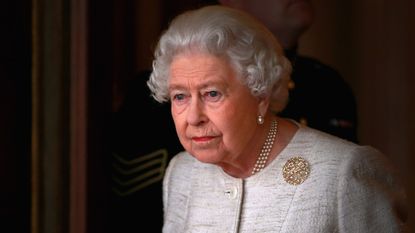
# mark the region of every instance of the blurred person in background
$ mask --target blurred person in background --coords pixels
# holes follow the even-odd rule
[[[280,115],[294,119],[303,124],[354,142],[358,142],[357,131],[357,109],[356,102],[353,91],[348,84],[336,70],[314,58],[305,56],[298,53],[299,44],[299,40],[306,30],[310,28],[314,21],[314,12],[312,0],[217,0],[220,4],[247,12],[262,22],[280,41],[293,67],[292,80],[290,84],[290,96],[288,104],[286,108]]]

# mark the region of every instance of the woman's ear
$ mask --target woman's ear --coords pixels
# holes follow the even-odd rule
[[[265,116],[268,110],[270,102],[270,97],[268,96],[266,97],[261,97],[259,100],[258,109],[259,115]]]

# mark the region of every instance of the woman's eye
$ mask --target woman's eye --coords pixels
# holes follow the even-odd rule
[[[216,91],[209,91],[208,94],[210,97],[215,97],[219,95],[220,94]]]
[[[216,91],[209,91],[207,92],[206,92],[204,96],[210,101],[214,101],[218,100],[221,96],[220,92]]]
[[[173,96],[173,100],[179,101],[183,101],[185,99],[185,95],[183,94],[177,94]]]

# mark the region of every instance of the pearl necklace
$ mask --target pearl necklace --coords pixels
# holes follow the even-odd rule
[[[264,144],[256,161],[252,171],[251,176],[260,171],[264,168],[269,156],[269,154],[271,150],[275,140],[277,134],[278,128],[278,122],[275,120],[273,120],[271,126]]]

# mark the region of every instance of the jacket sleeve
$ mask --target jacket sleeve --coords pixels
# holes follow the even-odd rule
[[[191,163],[193,157],[192,157],[185,152],[180,152],[171,159],[167,167],[163,181],[163,225],[162,232],[174,233],[179,232],[184,232],[185,223],[186,219],[188,198],[190,194],[190,187],[192,174]]]
[[[360,146],[345,160],[340,169],[338,175],[339,180],[337,193],[338,205],[339,232],[344,233],[356,233],[360,232],[369,233],[387,233],[404,232],[405,225],[407,217],[407,210],[406,195],[398,174],[394,166],[384,155],[374,148],[365,146]]]

